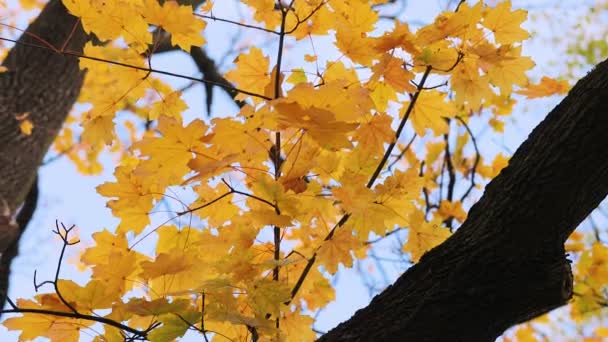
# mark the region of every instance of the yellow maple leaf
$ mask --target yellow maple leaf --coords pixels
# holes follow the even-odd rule
[[[411,211],[415,209],[414,202],[418,197],[422,190],[422,186],[424,181],[418,174],[416,168],[410,168],[406,171],[395,171],[394,174],[386,178],[382,183],[377,185],[374,189],[376,196],[374,202],[382,207],[382,220],[384,223],[384,227],[392,227],[396,225],[403,226],[407,225],[409,222],[408,216]]]
[[[374,82],[373,84],[367,85],[372,88],[371,97],[376,107],[379,112],[383,112],[387,110],[389,100],[390,101],[396,101],[398,100],[396,91],[389,85],[384,82]]]
[[[206,23],[193,15],[192,5],[180,5],[176,0],[164,1],[161,6],[160,2],[156,0],[144,0],[144,5],[142,8],[142,14],[149,23],[161,27],[171,34],[171,41],[173,45],[177,45],[186,51],[190,51],[191,46],[200,46],[204,44],[205,40],[201,32],[205,28]]]
[[[188,167],[193,171],[198,173],[185,181],[189,182],[195,179],[205,179],[224,172],[231,170],[231,165],[240,159],[240,155],[236,154],[230,154],[225,156],[217,155],[211,155],[211,153],[207,153],[203,155],[198,155],[188,163]]]
[[[148,24],[141,15],[142,6],[135,2],[116,1],[111,3],[85,0],[67,0],[63,3],[73,15],[80,17],[84,30],[88,33],[94,32],[97,37],[101,40],[112,40],[121,37],[138,53],[143,53],[152,42],[152,35],[148,28]]]
[[[453,71],[450,82],[455,93],[455,103],[458,105],[464,105],[465,109],[478,110],[483,100],[490,98],[495,95],[491,88],[488,75],[480,75],[477,61],[480,58],[470,54],[465,56],[458,64]]]
[[[427,128],[432,130],[435,136],[447,133],[449,129],[447,122],[445,118],[453,118],[457,113],[456,106],[450,101],[445,101],[447,94],[434,90],[421,92],[416,103],[414,104],[414,108],[410,115],[410,119],[414,129],[419,136],[425,136]],[[401,116],[405,115],[405,112],[410,104],[410,102],[404,102],[403,104]]]
[[[348,174],[348,175],[342,177],[350,180],[350,182],[342,184],[342,186],[332,188],[332,193],[340,203],[341,207],[348,213],[357,215],[364,214],[365,212],[372,203],[375,197],[373,191],[365,186],[365,177],[361,175]]]
[[[260,315],[270,314],[276,317],[279,315],[280,309],[286,301],[290,299],[291,294],[291,290],[287,283],[273,281],[270,279],[259,279],[246,285],[247,295],[247,301],[253,310]]]
[[[161,115],[172,117],[181,117],[181,113],[185,110],[188,109],[188,105],[182,100],[181,95],[181,91],[175,91],[165,96],[159,101],[155,102],[152,106],[148,116],[148,120],[156,120]]]
[[[264,88],[264,95],[269,98],[276,98],[283,97],[282,86],[284,78],[283,72],[279,75],[278,84],[277,83],[277,68],[276,64],[272,71],[270,76],[270,80]],[[278,92],[276,91],[278,87]]]
[[[342,264],[346,267],[353,267],[353,252],[363,248],[364,246],[360,238],[353,235],[352,232],[346,229],[339,229],[330,240],[325,241],[320,247],[317,253],[317,255],[319,262],[330,274],[334,274],[337,272],[339,264]]]
[[[170,302],[165,298],[159,298],[149,301],[145,299],[137,298],[132,298],[122,307],[127,311],[133,313],[139,316],[158,316],[167,313],[183,311],[188,308],[190,301],[186,299],[176,299]]]
[[[543,76],[538,84],[529,84],[523,89],[516,91],[516,93],[526,96],[529,99],[549,96],[557,94],[562,95],[567,93],[570,88],[569,82],[565,80],[559,81],[549,77]]]
[[[305,54],[304,56],[304,60],[308,62],[313,62],[317,61],[317,56],[315,55]]]
[[[57,285],[63,296],[73,307],[77,308],[80,313],[89,314],[98,309],[106,309],[111,307],[114,300],[120,299],[117,295],[112,296],[112,295],[108,293],[103,282],[99,280],[91,280],[83,287],[70,280],[59,280]]]
[[[147,281],[151,292],[154,293],[154,297],[161,297],[170,293],[184,291],[192,289],[200,285],[205,279],[209,279],[216,275],[201,259],[197,257],[197,253],[185,253],[182,248],[178,248],[165,253],[161,253],[157,255],[154,261],[144,261],[140,263],[141,270],[139,277]]]
[[[374,50],[370,51],[370,46],[373,46],[374,40],[358,30],[347,27],[341,27],[336,34],[336,40],[335,44],[340,50],[343,53],[354,62],[367,66],[371,66],[374,60],[378,58],[381,54]]]
[[[300,83],[306,83],[308,80],[305,71],[301,68],[291,69],[291,74],[286,80],[287,82],[291,84],[296,85]]]
[[[501,153],[500,153],[495,156],[491,165],[487,166],[482,166],[478,167],[478,173],[482,176],[488,178],[493,178],[497,176],[503,168],[508,165],[509,157],[508,157]]]
[[[93,271],[92,278],[101,281],[106,292],[106,296],[110,296],[120,298],[127,291],[131,290],[136,284],[132,281],[129,280],[136,275],[139,270],[137,266],[138,256],[135,252],[129,251],[114,251],[108,254],[108,259],[100,263],[96,263],[93,267]]]
[[[467,214],[464,210],[462,206],[462,202],[458,201],[451,202],[446,200],[441,201],[439,209],[437,213],[440,215],[443,220],[450,218],[454,218],[460,222],[464,222],[467,216]]]
[[[254,18],[256,21],[264,23],[266,28],[273,29],[277,27],[281,22],[281,16],[280,12],[275,10],[275,0],[243,0],[244,3],[248,5],[254,9]]]
[[[574,231],[569,237],[565,245],[565,247],[566,251],[571,252],[582,252],[586,249],[586,245],[583,239],[584,235],[578,231]]]
[[[403,251],[406,253],[410,253],[412,261],[418,262],[422,256],[424,254],[447,239],[452,234],[449,230],[441,225],[441,219],[439,218],[430,222],[426,222],[423,211],[419,210],[415,210],[410,215],[410,222],[408,234],[408,240],[403,247]]]
[[[493,129],[495,131],[500,133],[504,133],[504,121],[502,121],[496,118],[491,118],[488,123]]]
[[[21,330],[19,341],[30,341],[40,337],[46,337],[52,342],[77,342],[80,336],[80,332],[83,327],[91,326],[94,322],[87,320],[48,315],[44,315],[33,313],[24,313],[21,317],[10,317],[1,323],[9,330]],[[21,299],[17,299],[17,306],[26,309],[51,310],[52,311],[69,312],[69,310],[60,300],[55,294],[42,294],[35,297],[36,301]]]
[[[302,83],[292,89],[287,95],[287,101],[296,102],[305,109],[312,107],[321,108],[331,112],[337,121],[352,122],[359,122],[369,114],[373,107],[373,101],[370,95],[370,90],[365,87],[358,82],[358,78],[351,76],[353,72],[342,69],[339,63],[331,64],[330,70],[334,69],[335,73],[328,70],[326,77],[331,78],[335,77],[344,79],[330,81],[326,78],[326,83],[319,87],[314,87],[308,83]]]
[[[19,128],[22,134],[28,136],[32,134],[32,129],[33,131],[34,126],[32,122],[28,117],[29,117],[29,112],[27,112],[20,115],[16,115],[15,117],[19,123]]]
[[[270,79],[269,65],[270,66],[269,58],[263,55],[261,50],[256,47],[252,47],[249,52],[240,54],[234,61],[236,68],[226,73],[226,78],[237,85],[241,89],[250,92],[262,95],[264,94],[266,86],[275,80]],[[243,100],[249,96],[241,93],[235,99]],[[253,98],[254,102],[260,100],[256,98]]]
[[[608,269],[606,266],[608,263],[608,248],[601,243],[596,242],[592,245],[591,250],[586,250],[581,257],[575,275],[587,285],[595,289],[600,289],[608,284]]]
[[[498,50],[501,55],[501,60],[489,69],[487,74],[491,83],[499,87],[502,94],[510,94],[514,85],[523,86],[529,82],[525,72],[535,66],[535,64],[530,57],[525,56],[521,56],[521,46],[516,47],[504,45]]]
[[[324,109],[313,107],[305,109],[301,107],[298,103],[283,102],[274,103],[274,107],[277,111],[277,120],[281,128],[286,128],[291,127],[303,129],[316,141],[324,148],[334,149],[347,148],[352,146],[346,134],[354,130],[359,124],[337,121],[333,113]]]
[[[374,45],[375,50],[379,52],[385,52],[399,47],[412,54],[416,54],[419,49],[414,42],[414,36],[409,29],[407,23],[401,22],[395,19],[395,25],[392,31],[385,32],[382,37],[375,38]]]
[[[608,328],[606,327],[598,327],[594,330],[594,334],[599,337],[604,337],[608,338]]]
[[[144,279],[152,279],[167,275],[172,275],[189,270],[193,265],[192,254],[184,254],[177,249],[166,253],[157,254],[155,261],[144,261],[140,264],[142,269],[141,277]]]
[[[539,341],[536,336],[534,328],[529,324],[525,324],[519,327],[518,327],[515,333],[515,335],[516,341],[521,342],[535,342]]]
[[[410,82],[414,77],[414,73],[404,68],[404,62],[402,59],[396,58],[389,54],[384,54],[378,63],[373,66],[372,69],[373,74],[369,81],[373,83],[378,80],[380,77],[396,91],[401,93],[406,92],[415,92],[415,87]]]
[[[115,200],[110,200],[107,205],[112,211],[115,216],[122,220],[118,228],[119,232],[124,232],[132,230],[138,234],[150,221],[148,214],[154,206],[153,201],[161,196],[160,192],[154,188],[151,189],[145,186],[140,178],[134,174],[134,166],[120,166],[116,168],[114,175],[117,179],[116,182],[107,182],[97,187],[97,192],[103,196],[118,198]]]
[[[181,184],[185,175],[190,171],[188,164],[194,157],[195,153],[206,151],[205,143],[211,138],[206,133],[208,128],[202,120],[193,120],[184,128],[180,118],[176,119],[165,116],[161,116],[159,120],[158,129],[162,135],[161,137],[144,137],[141,141],[134,144],[132,148],[140,151],[142,157],[148,158],[141,161],[134,171],[135,176],[139,179],[142,188],[157,189],[154,191],[163,192],[167,186]]]
[[[295,312],[288,311],[282,314],[280,320],[281,324],[280,327],[283,339],[286,341],[291,337],[297,336],[297,339],[302,342],[311,342],[316,340],[316,333],[312,329],[312,325],[314,322],[313,318],[296,310]]]
[[[359,77],[356,70],[353,68],[347,68],[340,60],[333,62],[326,62],[326,69],[323,74],[323,78],[326,83],[332,83],[332,81],[340,81],[346,84],[355,84],[359,82]]]
[[[393,119],[392,117],[385,113],[380,113],[375,115],[367,122],[361,124],[354,134],[354,138],[358,143],[360,148],[368,152],[372,155],[380,154],[384,152],[384,145],[393,142],[395,138],[395,134],[391,126]]]
[[[326,1],[322,0],[310,0],[306,1],[296,1],[292,3],[291,9],[288,13],[286,20],[286,27],[288,32],[298,40],[309,37],[311,35],[326,35],[330,29],[335,28],[335,16],[336,14]],[[308,19],[303,21],[304,17]]]
[[[477,27],[482,15],[482,3],[480,0],[476,5],[470,6],[465,2],[461,4],[457,12],[445,12],[441,14],[435,19],[434,23],[428,25],[420,29],[416,33],[416,43],[421,46],[426,46],[449,37],[458,37],[466,40],[467,39],[475,41],[482,37],[483,33]]]
[[[83,142],[94,146],[102,143],[106,145],[111,145],[115,138],[113,116],[111,115],[102,115],[90,118],[86,113],[82,123],[84,130],[81,136]],[[109,113],[113,115],[113,112]]]
[[[486,10],[482,24],[484,26],[494,33],[495,41],[500,44],[509,44],[522,41],[530,37],[528,32],[519,26],[527,19],[527,11],[520,9],[511,12],[511,1],[507,0],[498,4],[494,9],[490,8]]]
[[[333,3],[331,5],[335,10],[336,14],[335,19],[337,21],[336,26],[340,28],[345,27],[351,27],[362,33],[371,31],[374,29],[379,17],[378,13],[372,8],[370,3],[366,1],[350,0],[346,0]]]

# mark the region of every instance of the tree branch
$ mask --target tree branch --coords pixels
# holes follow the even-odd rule
[[[572,277],[569,260],[565,257],[564,242],[579,224],[608,195],[608,151],[605,147],[608,120],[608,61],[604,61],[579,82],[568,95],[533,131],[512,157],[507,167],[489,183],[482,198],[471,209],[467,219],[452,237],[423,256],[420,262],[409,269],[391,286],[374,298],[370,305],[322,337],[319,341],[378,341],[395,340],[428,341],[452,340],[457,341],[492,341],[512,325],[526,321],[567,303],[572,295]]]

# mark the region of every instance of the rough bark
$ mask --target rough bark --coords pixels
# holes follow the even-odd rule
[[[86,40],[86,36],[76,17],[69,15],[60,0],[52,0],[45,7],[39,16],[29,27],[9,53],[2,65],[8,68],[8,72],[0,74],[0,113],[2,120],[0,127],[0,197],[6,201],[13,212],[22,204],[36,176],[37,169],[43,157],[62,125],[81,89],[84,74],[78,67],[78,58],[55,52],[49,48],[35,48],[30,45],[45,47],[50,45],[59,51],[65,43],[65,50],[81,53]],[[16,116],[29,112],[29,119],[34,125],[33,133],[29,136],[21,134]]]
[[[608,61],[604,61],[579,82],[568,95],[533,131],[512,157],[508,166],[486,187],[484,195],[470,210],[468,218],[453,236],[424,256],[419,263],[407,270],[395,283],[373,299],[369,306],[356,312],[354,316],[322,337],[321,341],[492,341],[514,324],[525,321],[567,303],[572,294],[572,276],[563,243],[579,224],[608,195]]]
[[[60,0],[52,0],[44,8],[39,16],[28,28],[8,54],[2,64],[9,70],[0,75],[0,117],[2,121],[0,128],[0,202],[3,207],[5,219],[10,216],[12,224],[0,225],[0,305],[4,305],[6,294],[8,290],[9,267],[12,260],[18,253],[18,241],[28,222],[35,208],[37,193],[35,181],[38,168],[44,155],[57,134],[81,90],[84,74],[79,68],[77,58],[59,53],[60,49],[81,53],[87,38],[76,17],[69,15]],[[18,117],[26,114],[35,127],[30,136],[20,133]],[[12,219],[16,214],[17,209],[24,205],[16,221]]]

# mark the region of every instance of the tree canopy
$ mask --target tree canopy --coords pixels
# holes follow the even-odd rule
[[[4,6],[11,15],[0,24],[4,61],[0,70],[0,133],[0,225],[4,297],[3,326],[20,332],[20,342],[44,336],[52,341],[75,341],[92,334],[96,341],[142,340],[169,341],[193,333],[208,341],[313,341],[324,333],[314,330],[315,315],[336,298],[331,279],[338,271],[374,254],[374,247],[389,240],[398,243],[397,257],[414,265],[364,309],[320,339],[327,341],[388,340],[392,337],[437,341],[450,335],[465,340],[493,340],[515,323],[524,323],[503,338],[526,341],[543,340],[562,333],[591,341],[608,337],[604,317],[607,250],[598,224],[573,232],[608,193],[608,153],[605,148],[608,66],[604,62],[581,80],[513,155],[483,146],[494,137],[504,136],[511,114],[539,98],[566,95],[580,65],[572,61],[561,76],[528,78],[536,63],[521,51],[531,33],[523,28],[529,12],[507,1],[451,1],[428,23],[412,23],[390,12],[403,0],[243,0],[235,3],[239,16],[221,1],[149,0],[52,0],[45,4],[26,0]],[[96,174],[111,166],[115,178],[92,189],[107,199],[107,206],[119,221],[117,227],[95,227],[91,246],[83,246],[73,224],[57,220],[53,231],[59,238],[56,273],[48,279],[34,273],[35,296],[17,299],[6,296],[8,269],[37,200],[36,176],[39,165],[64,157],[84,175]],[[214,60],[206,47],[215,38],[204,33],[215,23],[240,31],[229,52],[232,64]],[[190,75],[156,66],[160,54],[188,54],[201,73]],[[570,55],[597,64],[605,38],[570,45]],[[77,266],[91,274],[86,282],[77,282],[63,272],[69,250],[79,251]],[[19,22],[19,11],[41,7],[41,12],[29,26]],[[214,111],[225,93],[236,115]],[[186,100],[186,94],[202,84],[197,104]],[[180,89],[166,80],[166,76],[191,82]],[[535,318],[567,303],[565,310]],[[608,7],[601,3],[587,18]]]

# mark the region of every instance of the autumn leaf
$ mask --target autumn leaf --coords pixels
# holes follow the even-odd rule
[[[350,147],[351,143],[346,135],[349,132],[353,131],[359,124],[355,124],[337,121],[333,113],[323,109],[313,107],[305,109],[296,103],[278,102],[273,106],[277,111],[277,120],[280,126],[285,128],[292,127],[303,129],[316,141],[323,147],[337,149]]]
[[[108,296],[104,283],[99,280],[91,280],[83,287],[72,281],[68,280],[59,280],[57,285],[66,300],[81,313],[86,314],[90,314],[95,310],[109,308],[112,306],[113,302],[116,298],[112,296]]]
[[[132,230],[138,233],[150,222],[148,214],[154,205],[154,199],[159,197],[159,191],[155,187],[149,188],[144,185],[142,179],[134,174],[134,166],[123,166],[117,168],[115,171],[116,182],[107,182],[97,187],[97,192],[103,196],[116,198],[118,199],[108,201],[107,206],[112,209],[113,214],[122,220],[119,226],[119,231],[124,232]]]
[[[447,94],[434,90],[431,91],[421,92],[410,115],[411,122],[417,134],[424,137],[427,128],[432,130],[435,136],[446,133],[448,129],[446,118],[452,118],[458,113],[453,103],[445,100]],[[410,104],[410,102],[404,102],[401,116],[405,115],[405,112]]]
[[[167,116],[161,116],[158,122],[158,130],[161,136],[151,136],[145,137],[140,141],[133,144],[132,148],[140,151],[142,157],[147,157],[134,170],[133,178],[142,180],[140,187],[152,189],[157,192],[162,192],[167,186],[181,184],[184,180],[184,176],[192,170],[188,165],[197,153],[202,153],[207,150],[205,143],[210,140],[212,136],[206,135],[208,128],[201,120],[194,120],[184,127],[179,117],[175,119]],[[142,183],[144,179],[150,179],[148,175],[154,175],[153,184]]]
[[[497,43],[504,44],[509,44],[522,41],[530,37],[528,32],[519,26],[527,19],[527,11],[520,9],[511,12],[511,1],[507,0],[498,4],[494,9],[490,8],[486,10],[482,24],[484,26],[494,33],[494,36]]]
[[[421,46],[426,46],[449,37],[455,37],[466,38],[474,40],[482,35],[481,31],[477,28],[477,24],[480,20],[482,15],[482,2],[480,1],[473,6],[469,6],[466,2],[462,4],[457,12],[445,12],[441,14],[435,19],[434,23],[428,25],[420,29],[416,33],[416,43]]]
[[[181,337],[193,326],[200,320],[200,313],[196,309],[183,312],[176,312],[174,311],[168,314],[162,315],[157,320],[163,324],[158,328],[153,330],[149,335],[150,340],[154,342],[156,341],[160,342],[167,341],[171,341]]]
[[[405,68],[402,60],[394,57],[389,54],[385,54],[380,60],[379,63],[375,64],[372,68],[373,73],[370,82],[373,82],[381,77],[396,91],[400,93],[407,92],[415,92],[415,87],[410,82],[414,77],[413,73]]]
[[[441,219],[436,219],[430,222],[427,222],[424,217],[424,213],[419,210],[411,212],[410,219],[410,224],[408,234],[408,240],[403,247],[403,252],[411,254],[411,258],[413,262],[418,262],[422,256],[424,254],[447,239],[451,234],[449,230],[441,225]]]
[[[274,316],[277,316],[283,303],[290,299],[290,289],[287,284],[270,280],[262,279],[247,285],[247,301],[254,311],[263,314],[270,314]]]
[[[240,54],[234,61],[236,68],[226,73],[226,78],[230,81],[235,83],[240,89],[260,95],[264,94],[265,87],[273,81],[270,77],[269,66],[270,66],[268,57],[265,57],[260,49],[256,47],[252,47],[248,53]],[[240,93],[239,93],[236,98],[239,99],[244,99],[248,96]],[[254,101],[257,101],[254,97]]]
[[[23,113],[23,114],[15,116],[15,117],[19,123],[19,128],[22,134],[28,136],[32,134],[32,129],[33,131],[34,126],[32,122],[29,118],[29,112],[28,112]]]
[[[170,117],[181,118],[181,113],[188,108],[187,104],[181,99],[181,92],[177,91],[169,94],[153,104],[148,116],[149,120],[154,120],[158,119],[160,115],[164,115]]]
[[[384,152],[384,145],[393,142],[395,134],[391,126],[393,119],[388,114],[382,113],[373,116],[369,122],[364,123],[355,131],[354,140],[358,141],[360,147],[368,152],[372,155],[379,154]]]
[[[566,80],[559,81],[549,77],[543,76],[538,84],[529,84],[524,88],[515,92],[519,94],[523,95],[530,99],[549,96],[554,95],[562,95],[567,93],[570,88],[569,84]]]
[[[1,323],[9,330],[20,330],[19,341],[28,341],[36,339],[38,337],[46,337],[53,342],[65,342],[78,341],[80,337],[80,332],[83,327],[91,326],[94,322],[81,319],[76,319],[58,316],[44,315],[33,313],[25,313],[18,317],[11,317]],[[21,299],[17,300],[18,307],[26,309],[49,310],[63,312],[69,311],[56,295],[45,294],[36,296],[36,301]]]
[[[201,32],[205,28],[206,23],[193,15],[193,11],[191,5],[179,5],[177,1],[172,0],[161,3],[155,0],[144,0],[144,5],[142,8],[142,15],[151,24],[161,27],[171,34],[171,44],[180,46],[184,51],[189,51],[192,46],[198,47],[204,44],[205,40]]]
[[[360,238],[354,236],[351,232],[346,229],[341,229],[329,240],[324,242],[318,250],[317,254],[320,264],[324,266],[327,271],[331,274],[336,274],[338,267],[341,263],[346,267],[352,267],[353,263],[354,251],[357,251],[364,246]]]

